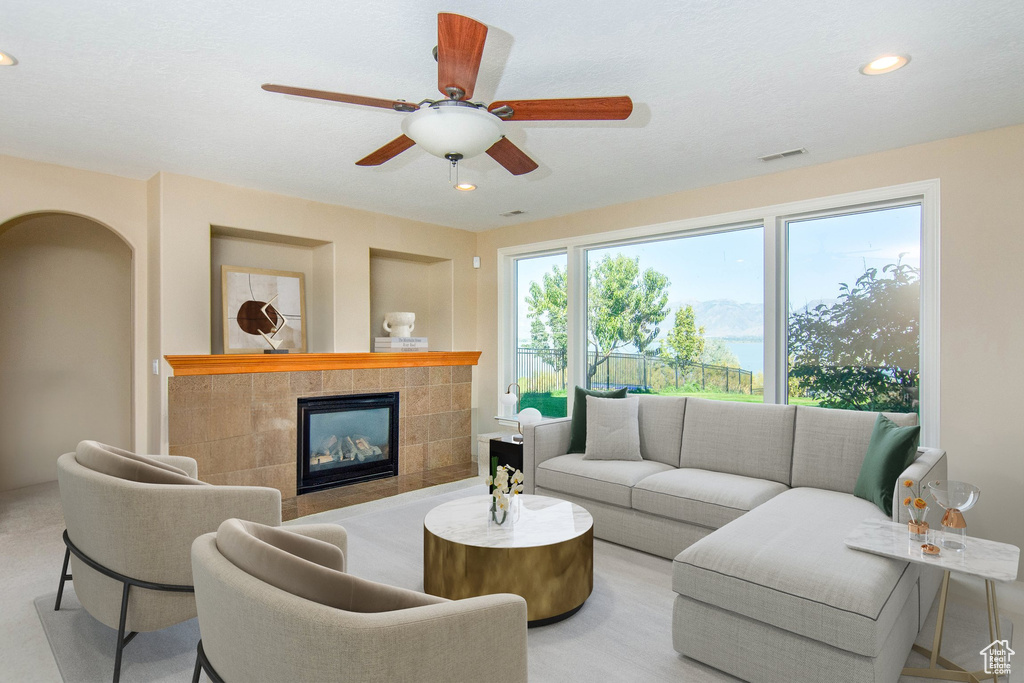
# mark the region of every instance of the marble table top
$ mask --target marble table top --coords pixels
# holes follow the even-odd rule
[[[500,526],[488,521],[491,496],[486,495],[467,497],[445,503],[429,511],[424,520],[424,528],[435,536],[459,544],[493,548],[518,548],[550,545],[576,538],[593,527],[593,518],[584,508],[570,502],[544,496],[522,494],[517,496],[520,508],[518,517]]]
[[[907,525],[886,521],[866,519],[845,538],[846,547],[916,563],[935,566],[944,570],[959,572],[995,581],[1014,581],[1017,576],[1020,549],[1013,545],[972,537],[967,537],[965,549],[959,552],[943,548],[937,556],[924,555],[921,551],[922,541],[910,541]]]

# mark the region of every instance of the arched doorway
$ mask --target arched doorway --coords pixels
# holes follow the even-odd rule
[[[0,225],[0,490],[12,489],[56,479],[56,459],[83,439],[95,439],[130,449],[132,414],[132,251],[113,230],[89,218],[63,213],[47,212],[20,216]]]

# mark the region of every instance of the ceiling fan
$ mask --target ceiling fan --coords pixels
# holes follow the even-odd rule
[[[409,114],[402,122],[402,135],[356,162],[360,166],[380,165],[417,144],[431,154],[448,160],[457,171],[458,161],[485,152],[515,176],[534,171],[539,165],[503,135],[503,122],[513,121],[598,120],[624,120],[632,113],[632,102],[629,96],[495,101],[488,105],[471,101],[478,74],[487,33],[487,26],[471,18],[451,13],[438,13],[438,39],[435,54],[438,65],[438,89],[446,98],[439,100],[425,99],[418,103],[369,97],[271,84],[263,84],[262,89],[272,92],[389,109]]]

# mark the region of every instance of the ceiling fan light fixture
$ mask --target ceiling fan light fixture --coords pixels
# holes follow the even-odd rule
[[[4,52],[0,52],[0,66],[12,66],[17,64],[17,60],[12,56]]]
[[[495,116],[471,104],[450,100],[446,100],[425,106],[404,118],[402,122],[402,132],[431,154],[441,158],[448,158],[448,155],[457,154],[464,158],[470,158],[485,152],[502,137],[500,122]]]
[[[471,183],[461,182],[453,186],[456,190],[465,191],[472,191],[478,188],[477,186]]]

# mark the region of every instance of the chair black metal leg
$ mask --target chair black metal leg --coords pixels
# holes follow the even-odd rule
[[[65,556],[62,569],[54,610],[59,611],[62,599],[64,587],[66,581],[72,579],[72,576],[67,573],[70,555],[70,549],[66,548]]]
[[[199,683],[202,668],[200,651],[201,653],[201,644],[197,645],[197,649],[195,665],[193,674],[192,683]]]
[[[62,595],[64,581],[71,580],[72,576],[66,573],[69,560],[69,554],[72,553],[88,567],[99,573],[123,584],[122,600],[113,678],[114,683],[118,683],[122,658],[123,649],[138,634],[134,631],[125,636],[129,590],[132,585],[149,590],[183,593],[194,593],[194,587],[190,585],[165,584],[141,580],[126,576],[101,565],[77,548],[70,539],[66,529],[63,534],[63,540],[67,548],[55,609],[59,609]]]
[[[130,584],[124,583],[119,625],[117,636],[117,643],[113,679],[113,683],[118,683],[119,680],[123,649],[126,642],[124,635],[126,623],[127,612]]]
[[[206,656],[201,639],[197,645],[197,654],[196,667],[194,672],[193,683],[199,683],[200,673],[200,669],[204,672],[211,683],[224,683],[224,681],[219,675],[213,667]]]

